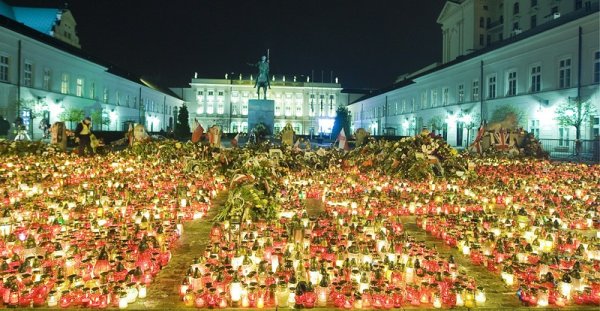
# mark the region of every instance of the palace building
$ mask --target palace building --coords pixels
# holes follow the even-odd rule
[[[425,127],[442,135],[452,146],[465,147],[472,141],[481,122],[490,120],[496,111],[507,108],[519,112],[519,125],[541,139],[553,139],[566,146],[575,139],[575,127],[559,127],[555,112],[557,107],[566,102],[590,102],[597,112],[582,122],[581,139],[596,139],[600,133],[600,84],[599,6],[598,0],[584,1],[578,0],[568,1],[506,0],[497,1],[477,0],[448,0],[437,20],[443,31],[443,62],[433,64],[414,73],[402,75],[394,85],[349,104],[353,129],[364,128],[376,135],[413,135]]]

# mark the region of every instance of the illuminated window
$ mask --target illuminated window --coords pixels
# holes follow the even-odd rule
[[[276,116],[280,116],[281,114],[281,105],[282,105],[280,100],[275,100],[275,110],[274,115]]]
[[[50,90],[51,84],[51,71],[49,68],[45,68],[43,72],[43,79],[42,84],[43,82],[42,88],[45,90]]]
[[[541,88],[541,66],[538,65],[536,66],[531,67],[530,76],[530,91],[533,92],[540,92]]]
[[[246,122],[242,122],[241,125],[241,131],[246,133],[248,130],[248,123]]]
[[[0,56],[0,81],[8,81],[9,77],[9,59],[7,56],[1,55]]]
[[[61,93],[66,94],[69,92],[69,75],[65,73],[63,73],[61,79]]]
[[[432,91],[431,89],[431,107],[437,107],[438,103],[437,101],[438,97],[437,89],[433,89]]]
[[[538,120],[530,120],[529,124],[529,128],[528,131],[533,134],[536,138],[539,138],[540,130],[540,121]]]
[[[479,100],[479,80],[474,80],[472,84],[472,101],[475,101]]]
[[[517,94],[517,73],[516,71],[512,71],[508,73],[508,80],[507,87],[508,85],[507,92],[507,96],[513,96]]]
[[[570,58],[566,58],[559,61],[559,88],[567,88],[571,86],[571,60]]]
[[[426,92],[422,92],[421,95],[421,109],[423,109],[427,108],[427,94]]]
[[[569,128],[565,127],[560,127],[559,130],[559,146],[569,146]]]
[[[460,103],[464,102],[464,84],[459,84],[458,87],[458,102]]]
[[[449,89],[450,88],[446,87],[444,89],[443,87],[442,98],[442,105],[444,105],[444,106],[449,104]]]
[[[599,83],[600,81],[600,51],[595,51],[594,56],[594,60],[593,79],[594,83]]]
[[[221,114],[220,115],[224,113],[224,105],[223,101],[218,101],[217,106],[217,114]]]
[[[207,114],[213,114],[214,112],[214,104],[212,100],[209,100],[207,103],[206,110]]]
[[[246,98],[242,103],[242,115],[248,115],[248,102]],[[244,130],[242,131],[246,132],[247,130],[247,123],[246,126]]]
[[[90,87],[89,97],[93,99],[96,99],[96,87],[95,82],[91,82]],[[129,103],[129,95],[127,95],[127,106]]]
[[[25,62],[24,65],[24,70],[23,75],[24,73],[23,82],[24,86],[30,87],[33,86],[33,64],[30,62]]]
[[[303,112],[302,109],[303,111],[302,107],[302,103],[296,103],[296,115],[297,117],[301,117]]]
[[[77,78],[76,81],[76,96],[80,96],[79,97],[83,96],[84,88],[84,82],[83,78]]]
[[[109,96],[109,92],[107,88],[104,88],[103,91],[103,101],[104,103],[108,103]],[[135,100],[133,101],[135,102]],[[135,103],[134,104],[135,107]]]
[[[406,108],[407,102],[406,104],[406,99],[402,99],[402,104],[401,111],[402,113],[406,112],[407,106]]]
[[[487,98],[492,99],[496,97],[496,75],[491,75],[493,76],[488,77],[488,89]]]

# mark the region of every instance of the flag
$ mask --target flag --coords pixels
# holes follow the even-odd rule
[[[503,151],[507,151],[511,148],[510,132],[501,128],[499,130],[494,133],[495,143],[495,148],[498,150]]]
[[[236,147],[238,146],[239,132],[238,132],[235,137],[231,140],[231,145],[232,147]]]
[[[479,154],[483,153],[482,152],[482,149],[481,142],[485,133],[485,125],[482,123],[478,131],[475,139],[469,148],[470,153],[471,152],[475,152]]]
[[[345,132],[343,128],[342,129],[337,138],[339,143],[338,144],[338,148],[340,149],[349,150],[349,146],[347,141]]]
[[[199,120],[195,119],[195,123],[196,127],[192,135],[192,139],[191,139],[193,143],[197,143],[200,141],[201,141],[203,133],[204,133],[204,129],[198,121]]]

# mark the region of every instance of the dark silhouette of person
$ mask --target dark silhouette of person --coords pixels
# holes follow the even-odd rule
[[[79,156],[85,156],[85,150],[87,149],[90,155],[93,154],[93,150],[91,146],[91,142],[90,135],[92,134],[91,129],[91,117],[87,117],[78,124],[75,131],[75,135],[78,140],[79,145],[78,152]]]

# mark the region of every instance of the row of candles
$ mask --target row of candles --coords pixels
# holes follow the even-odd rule
[[[475,280],[461,273],[452,258],[443,258],[433,249],[428,248],[405,233],[398,217],[385,218],[381,215],[357,215],[348,210],[334,218],[329,211],[317,217],[309,218],[306,213],[292,213],[291,218],[282,217],[278,222],[250,222],[214,224],[211,233],[212,244],[190,267],[180,286],[180,296],[186,305],[202,308],[218,307],[225,308],[233,306],[261,308],[266,307],[297,307],[332,306],[340,308],[388,308],[409,305],[435,307],[472,306],[484,304],[486,300],[485,289],[476,285]]]
[[[24,157],[9,157],[0,167],[0,177],[6,181],[0,188],[0,203],[2,210],[0,217],[0,304],[15,307],[47,306],[52,307],[86,307],[97,308],[116,307],[123,308],[147,296],[147,289],[159,271],[169,263],[172,249],[183,232],[183,222],[203,217],[210,206],[210,199],[221,185],[212,181],[210,176],[184,183],[173,183],[172,179],[183,175],[183,164],[172,163],[170,174],[165,174],[160,163],[149,164],[136,158],[119,155],[109,155],[99,162],[59,154],[52,158]]]

